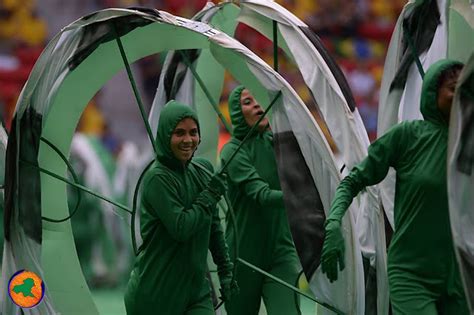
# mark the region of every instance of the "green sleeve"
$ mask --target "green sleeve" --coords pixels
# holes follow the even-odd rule
[[[229,258],[228,247],[225,241],[224,233],[218,213],[218,208],[216,208],[212,219],[211,230],[210,243],[209,247],[214,261],[217,266],[219,278],[228,277],[232,276],[233,265]]]
[[[200,157],[195,157],[192,159],[192,163],[198,167],[200,169],[205,169],[205,172],[210,176],[212,176],[214,172],[214,168],[210,161],[204,158]]]
[[[388,173],[389,167],[396,165],[398,156],[401,151],[403,143],[404,135],[406,129],[406,124],[399,124],[394,127],[384,135],[369,146],[368,151],[368,155],[364,160],[354,167],[352,171],[342,180],[337,189],[331,207],[328,221],[335,220],[340,222],[342,218],[355,196],[366,187],[374,185],[382,181]]]
[[[231,277],[232,275],[233,265],[229,257],[228,251],[228,247],[225,241],[224,233],[219,215],[219,207],[213,207],[213,214],[211,226],[211,231],[209,247],[211,253],[213,258],[214,263],[217,265],[219,278],[226,277],[226,276]],[[215,173],[212,164],[206,159],[200,158],[198,157],[193,159],[194,162],[205,168],[210,174]]]
[[[210,217],[211,207],[215,207],[217,201],[203,200],[202,192],[189,208],[185,208],[178,193],[178,186],[161,174],[155,174],[148,183],[145,193],[145,200],[152,209],[154,214],[159,218],[171,236],[178,241],[186,241],[209,223]]]
[[[274,190],[269,187],[268,183],[261,178],[245,152],[242,148],[236,155],[227,168],[228,177],[230,181],[234,183],[247,198],[249,198],[258,204],[263,207],[283,207],[283,194],[281,190]],[[228,147],[227,149],[235,149],[237,148]],[[225,162],[225,158],[223,158],[223,165]]]

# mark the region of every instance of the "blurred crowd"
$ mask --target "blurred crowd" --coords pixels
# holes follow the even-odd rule
[[[342,69],[353,92],[355,99],[371,140],[376,138],[378,95],[382,76],[384,60],[390,37],[399,14],[406,0],[354,0],[350,1],[334,0],[277,0],[280,4],[293,13],[310,26],[321,38],[326,47]],[[205,0],[5,0],[0,0],[0,114],[8,131],[16,102],[23,86],[36,60],[49,40],[65,26],[84,15],[103,8],[140,6],[151,7],[185,17],[191,17],[205,5]],[[118,165],[140,151],[130,141],[126,141],[127,136],[109,128],[111,118],[104,113],[104,105],[99,97],[95,97],[90,103],[83,115],[78,131],[87,137],[87,142],[103,160],[106,156],[109,184],[114,195],[130,206],[131,196],[126,196],[124,187],[119,187],[124,180],[120,178],[126,170],[111,165]],[[136,65],[139,74],[145,101],[149,108],[153,99],[164,54],[160,54],[142,59]],[[273,64],[273,47],[271,42],[258,33],[240,25],[235,37],[269,63]],[[279,72],[289,81],[296,82],[296,90],[305,102],[311,102],[311,95],[304,86],[297,69],[281,56]],[[115,283],[118,279],[109,279],[103,275],[105,269],[99,266],[108,259],[95,255],[98,250],[94,248],[92,253],[87,254],[93,265],[87,273],[97,286],[104,282]],[[237,85],[227,75],[221,103],[221,110],[228,116],[226,102],[228,93]],[[112,233],[111,239],[104,241],[103,247],[108,248],[107,242],[117,243],[119,255],[123,246],[130,248],[129,244],[124,245],[122,238]],[[107,217],[109,221],[124,233],[126,227]],[[75,235],[88,235],[77,229]],[[79,238],[76,242],[79,252],[81,246]],[[92,218],[77,218],[86,222]],[[105,232],[98,228],[97,233]],[[88,237],[82,241],[87,243]]]

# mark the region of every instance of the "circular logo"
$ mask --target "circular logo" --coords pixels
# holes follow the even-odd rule
[[[13,275],[10,280],[8,285],[9,295],[12,301],[17,305],[23,308],[31,308],[39,304],[43,298],[45,289],[44,284],[42,280],[38,275],[33,272],[25,270],[20,270]]]

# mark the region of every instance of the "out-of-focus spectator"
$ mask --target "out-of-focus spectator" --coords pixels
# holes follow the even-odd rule
[[[165,53],[161,53],[157,55],[148,56],[138,61],[138,66],[140,70],[143,81],[144,101],[147,106],[147,109],[150,109],[155,95],[159,79],[158,74],[161,70],[161,66],[164,61]]]
[[[278,1],[282,6],[300,18],[301,20],[308,21],[313,18],[313,15],[319,7],[319,2],[312,0],[299,0],[301,1],[293,0],[282,0]]]
[[[355,69],[348,73],[348,81],[351,87],[354,94],[358,96],[365,97],[372,93],[372,92],[376,87],[376,82],[368,66],[368,59],[357,61]]]
[[[38,3],[38,12],[48,24],[48,39],[50,39],[56,35],[64,27],[70,24],[79,18],[83,16],[99,9],[100,7],[97,0],[69,0],[65,1],[61,0],[40,0]],[[17,0],[21,2],[21,0]]]
[[[357,9],[355,1],[331,0],[318,0],[318,6],[315,12],[307,22],[309,26],[315,30],[319,35],[338,35],[351,36],[355,35],[356,26],[360,19]]]
[[[46,24],[44,19],[38,17],[37,10],[36,1],[32,0],[20,1],[22,0],[4,0],[0,2],[0,102],[3,106],[1,111],[4,115],[6,128],[9,129],[12,116],[18,96],[35,62],[41,51],[46,39]]]
[[[363,96],[359,96],[356,98],[358,110],[360,114],[365,126],[370,140],[372,141],[376,139],[377,123],[378,112],[377,110],[379,93],[377,88],[375,88],[368,94]]]
[[[0,4],[0,41],[9,40],[14,43],[19,43],[31,46],[43,45],[46,37],[46,24],[44,20],[38,17],[36,10],[36,3],[32,0],[3,0]]]
[[[105,121],[102,113],[98,108],[96,101],[97,101],[97,97],[94,97],[89,103],[86,107],[81,117],[78,128],[78,131],[87,135],[93,135],[97,136],[101,135],[104,129]]]

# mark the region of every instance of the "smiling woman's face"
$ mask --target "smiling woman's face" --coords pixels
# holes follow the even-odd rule
[[[190,118],[185,118],[179,122],[173,131],[170,142],[170,147],[173,154],[178,160],[184,163],[191,159],[199,143],[199,133],[197,124],[194,119]]]
[[[260,117],[264,112],[254,97],[250,93],[247,89],[243,89],[241,94],[240,101],[243,116],[248,126],[251,127],[257,122]],[[269,123],[266,117],[259,123],[258,128],[261,132],[266,129]]]

